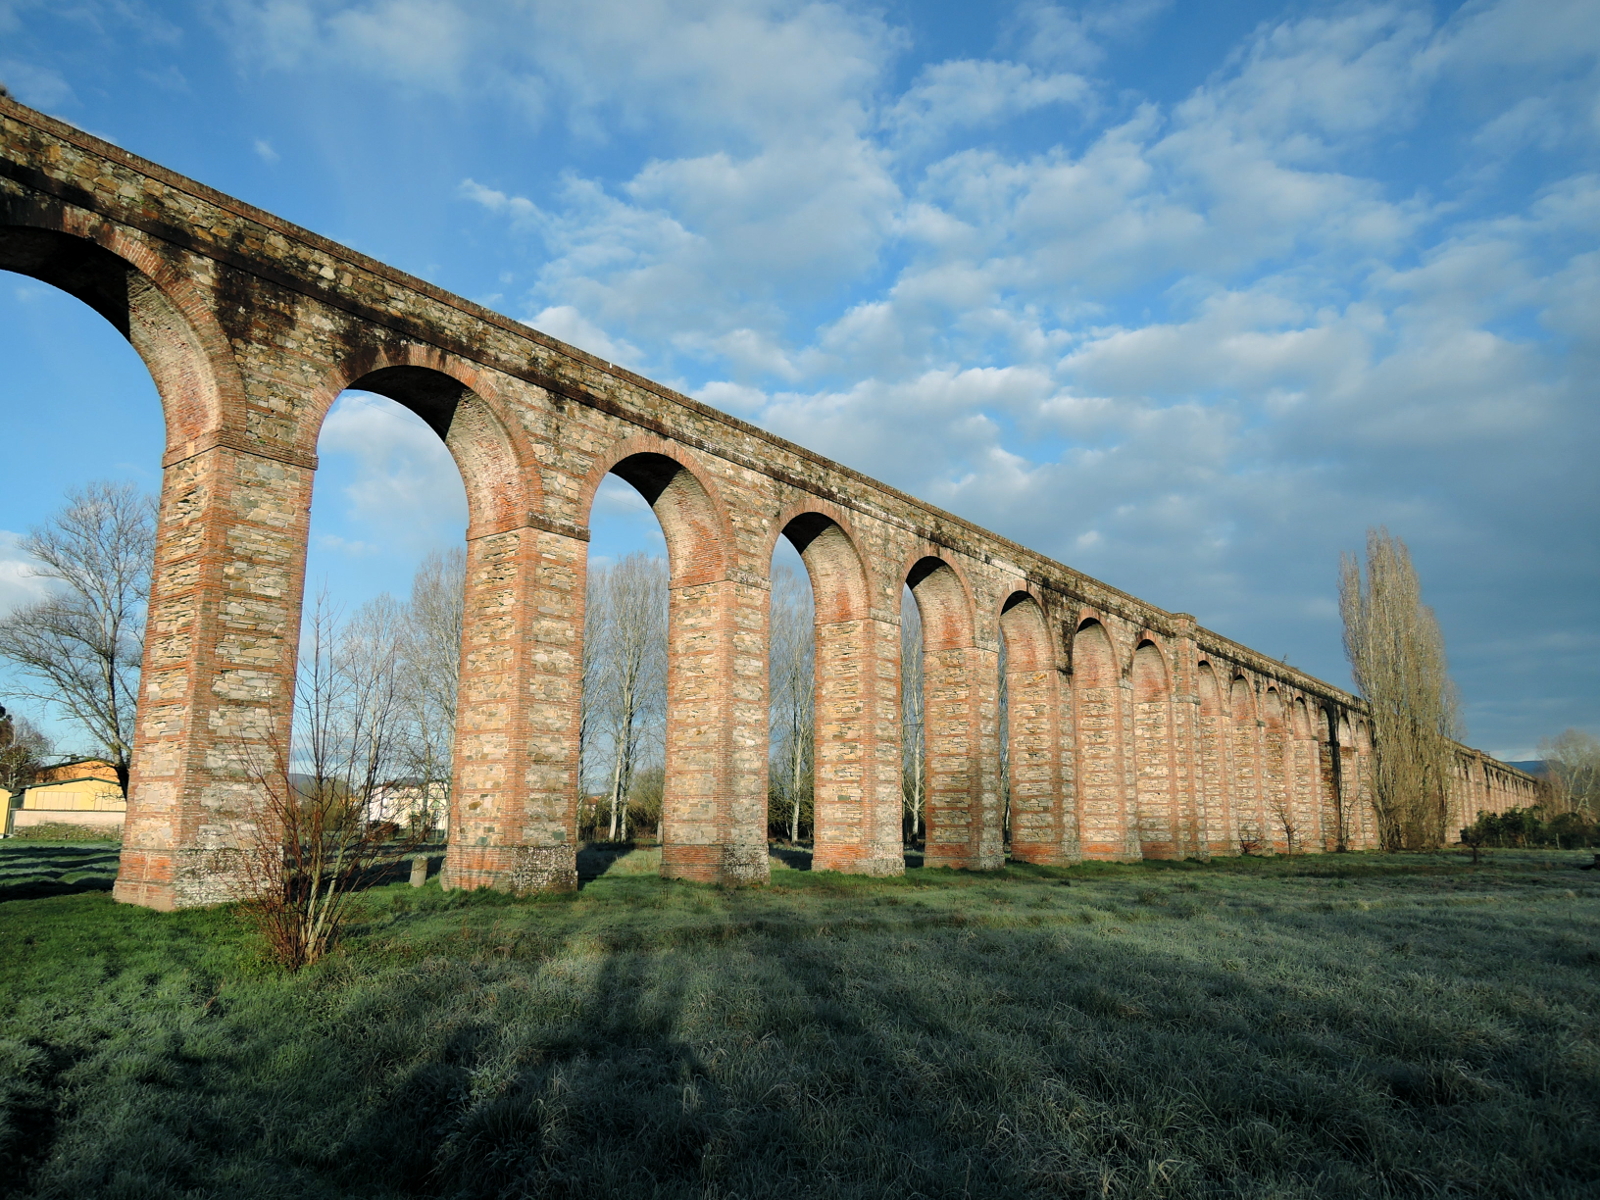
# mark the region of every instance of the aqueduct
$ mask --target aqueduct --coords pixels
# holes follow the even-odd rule
[[[615,472],[639,490],[661,519],[670,561],[669,674],[662,873],[700,881],[759,882],[767,878],[767,622],[774,541],[787,536],[804,557],[817,603],[816,867],[876,874],[901,872],[900,600],[908,583],[924,616],[928,865],[988,869],[1004,861],[998,675],[1002,640],[1007,650],[1012,856],[1036,863],[1226,854],[1282,844],[1291,827],[1308,850],[1373,845],[1371,736],[1358,698],[781,439],[9,101],[0,98],[0,265],[71,292],[115,324],[146,362],[163,402],[166,450],[131,788],[116,898],[161,909],[208,903],[233,894],[231,859],[252,809],[244,756],[288,738],[316,443],[324,414],[346,387],[387,395],[425,419],[455,456],[469,497],[466,615],[446,884],[541,890],[575,886],[581,650],[588,512],[601,478]],[[1531,800],[1533,780],[1465,747],[1458,754],[1458,809],[1498,809]]]

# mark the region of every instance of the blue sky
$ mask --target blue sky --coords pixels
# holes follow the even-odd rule
[[[1600,0],[1508,0],[1478,3],[991,4],[468,0],[0,1],[0,76],[23,102],[821,451],[1326,679],[1346,683],[1334,597],[1337,556],[1380,522],[1407,540],[1444,629],[1472,743],[1514,759],[1569,725],[1600,733],[1600,496],[1593,463],[1600,438]],[[0,507],[0,606],[33,594],[14,536],[55,508],[65,487],[110,474],[155,485],[161,434],[156,398],[133,352],[77,302],[13,275],[0,280],[0,398],[12,436]],[[459,537],[465,508],[453,466],[426,429],[385,401],[346,397],[323,432],[311,575],[349,602],[404,585],[421,553]],[[622,490],[602,497],[597,554],[652,546],[654,519]]]

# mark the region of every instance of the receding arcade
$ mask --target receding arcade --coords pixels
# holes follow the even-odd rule
[[[468,493],[467,582],[446,886],[531,890],[575,887],[584,586],[589,514],[600,481],[613,473],[635,487],[658,515],[671,563],[662,872],[693,880],[759,884],[767,878],[768,632],[773,546],[785,537],[802,556],[816,602],[815,867],[879,875],[903,871],[900,622],[908,585],[922,618],[928,865],[990,870],[1012,856],[1040,864],[1373,845],[1371,741],[1357,698],[788,442],[0,98],[0,264],[76,295],[122,331],[149,367],[167,419],[159,531],[119,899],[161,908],[216,902],[237,893],[232,859],[250,815],[249,752],[288,735],[317,436],[333,399],[350,387],[387,395],[428,422],[453,454]],[[1525,802],[1525,778],[1463,748],[1457,775],[1463,803],[1492,808]],[[1000,719],[1002,646],[1008,705]]]

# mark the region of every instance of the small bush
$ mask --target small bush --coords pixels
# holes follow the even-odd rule
[[[1548,847],[1571,849],[1600,844],[1600,824],[1577,812],[1563,813],[1547,818],[1542,807],[1537,805],[1526,808],[1511,808],[1500,814],[1480,812],[1475,822],[1461,830],[1460,839],[1463,844],[1475,847],[1521,848]]]
[[[51,822],[16,829],[11,836],[16,839],[27,841],[121,843],[121,828],[93,827],[61,822]]]

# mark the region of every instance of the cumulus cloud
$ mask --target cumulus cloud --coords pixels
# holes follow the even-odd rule
[[[1111,52],[1144,36],[1166,5],[1020,3],[992,45],[921,63],[906,32],[855,6],[794,0],[604,0],[598,3],[236,1],[241,53],[278,70],[349,69],[459,98],[489,97],[548,139],[554,127],[583,153],[460,183],[459,198],[530,261],[518,316],[603,357],[679,381],[697,395],[1233,634],[1335,679],[1344,677],[1329,597],[1336,554],[1381,521],[1410,539],[1455,637],[1463,680],[1491,678],[1504,605],[1484,562],[1540,579],[1546,606],[1576,614],[1587,577],[1561,530],[1600,517],[1600,502],[1578,448],[1596,437],[1600,285],[1600,28],[1591,0],[1474,0],[1446,16],[1406,1],[1303,6],[1261,22],[1182,98],[1161,101],[1118,86]],[[375,475],[363,504],[399,503]]]

